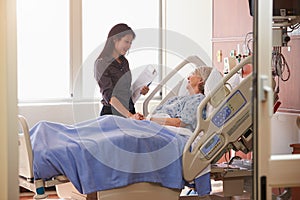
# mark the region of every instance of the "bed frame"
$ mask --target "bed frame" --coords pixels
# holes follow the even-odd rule
[[[18,118],[20,127],[19,136],[19,154],[23,156],[19,156],[19,185],[35,193],[34,199],[43,199],[47,197],[44,187],[56,186],[58,190],[58,195],[63,199],[65,194],[59,189],[65,187],[63,186],[70,181],[63,175],[55,177],[51,180],[47,181],[38,180],[34,180],[32,163],[33,165],[33,158],[28,125],[25,118],[19,114]],[[89,199],[112,200],[117,200],[121,199],[126,200],[141,199],[146,200],[150,199],[163,200],[167,199],[170,200],[178,200],[181,190],[166,188],[158,184],[141,182],[143,183],[132,184],[125,187],[108,190],[86,195],[81,195],[74,187],[67,195],[73,199]],[[201,165],[201,169],[197,169],[196,165],[200,162],[195,160],[199,155],[186,150],[183,155],[184,177],[186,180],[190,180],[194,178],[218,156],[217,154],[208,159]],[[196,56],[192,56],[183,61],[175,70],[162,81],[162,85],[171,77],[180,69],[185,65],[189,63],[192,63],[196,65],[204,65],[204,62]],[[243,131],[239,137],[235,141],[229,140],[225,141],[226,143],[219,149],[218,154],[224,154],[224,149],[226,149],[229,143],[232,144],[244,136],[245,132]],[[226,81],[222,81],[224,82],[218,86],[219,88],[215,91],[221,91],[220,88],[225,89]],[[247,64],[252,60],[248,58],[245,63],[238,64],[239,69],[246,64]],[[191,137],[186,146],[194,142],[195,137]],[[152,93],[159,91],[162,86],[158,85]],[[148,114],[147,106],[144,106],[144,113]],[[200,148],[198,142],[198,150],[194,150],[198,152]],[[146,104],[149,103],[148,99],[145,100]],[[247,137],[248,142],[251,140]],[[244,144],[242,148],[246,148]],[[225,96],[230,95],[226,93]],[[198,120],[200,116],[198,113]],[[252,124],[252,121],[248,123]],[[242,145],[236,145],[237,147]],[[200,134],[196,132],[195,134]],[[191,170],[191,172],[187,171]]]

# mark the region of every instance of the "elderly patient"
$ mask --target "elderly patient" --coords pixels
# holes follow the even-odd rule
[[[197,124],[197,108],[201,101],[205,98],[204,93],[204,89],[205,83],[209,76],[213,68],[205,66],[201,66],[196,68],[192,74],[187,78],[188,82],[187,89],[190,95],[182,96],[177,96],[169,99],[163,104],[157,107],[150,118],[150,120],[163,125],[181,127],[187,128],[194,132]],[[195,179],[195,183],[190,186],[196,189],[192,189],[186,194],[198,194],[198,196],[204,196],[209,195],[211,191],[210,176],[210,172],[206,172],[200,176]]]
[[[204,86],[206,81],[212,70],[212,67],[202,66],[196,68],[192,74],[187,78],[188,82],[187,89],[190,95],[184,96],[178,96],[168,99],[164,104],[157,107],[150,118],[150,120],[163,125],[173,126],[180,127],[184,127],[189,129],[193,132],[196,127],[197,123],[197,108],[200,103],[204,98]]]

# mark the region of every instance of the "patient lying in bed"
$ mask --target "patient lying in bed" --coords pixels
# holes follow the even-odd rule
[[[189,129],[193,132],[196,127],[197,123],[197,107],[204,98],[204,88],[205,82],[210,74],[212,69],[211,67],[202,66],[195,69],[193,73],[188,77],[188,82],[187,89],[190,95],[184,96],[178,96],[171,98],[161,106],[157,107],[150,118],[150,120],[163,125],[180,127],[184,127]]]
[[[185,184],[182,173],[182,165],[181,158],[184,146],[188,138],[185,134],[176,134],[182,132],[159,125],[162,124],[177,127],[185,127],[192,131],[196,125],[196,108],[204,97],[202,93],[206,77],[209,75],[209,68],[198,69],[188,78],[189,82],[189,86],[190,96],[178,97],[173,98],[163,105],[156,109],[155,115],[163,113],[168,115],[170,118],[154,117],[150,117],[151,121],[126,119],[118,116],[102,116],[95,119],[72,125],[68,125],[43,121],[35,125],[30,131],[32,145],[34,158],[34,175],[35,179],[50,179],[51,177],[63,174],[68,178],[80,193],[87,194],[103,190],[126,186],[126,185],[139,182],[147,182],[158,183],[167,188],[182,189]],[[205,190],[200,191],[199,195],[203,195],[210,192],[210,185],[205,184]],[[198,183],[203,183],[203,177],[198,177]],[[205,176],[205,180],[209,179],[209,174]],[[207,75],[198,75],[202,72]]]
[[[205,98],[204,94],[206,94],[204,90],[206,81],[211,73],[212,69],[211,67],[202,66],[195,69],[193,73],[188,77],[188,82],[187,89],[190,95],[182,96],[176,96],[167,100],[165,103],[157,107],[152,114],[148,117],[150,120],[166,126],[171,129],[174,129],[171,127],[183,127],[189,129],[189,132],[184,129],[180,129],[180,134],[184,134],[188,135],[192,133],[196,127],[197,123],[197,108],[201,101]],[[191,187],[195,187],[199,196],[201,196],[209,194],[211,190],[209,169],[204,170],[204,174],[195,179],[195,184]],[[205,116],[205,113],[202,114]]]

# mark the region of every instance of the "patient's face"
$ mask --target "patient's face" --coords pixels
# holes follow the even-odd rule
[[[199,89],[199,85],[203,82],[202,77],[195,73],[193,73],[187,78],[188,80],[188,84],[187,89],[189,90],[190,94],[195,94],[200,92]]]

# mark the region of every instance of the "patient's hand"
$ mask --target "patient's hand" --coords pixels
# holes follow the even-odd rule
[[[161,125],[165,125],[179,127],[185,127],[186,125],[182,122],[180,118],[163,118],[151,117],[150,120],[157,123]]]

